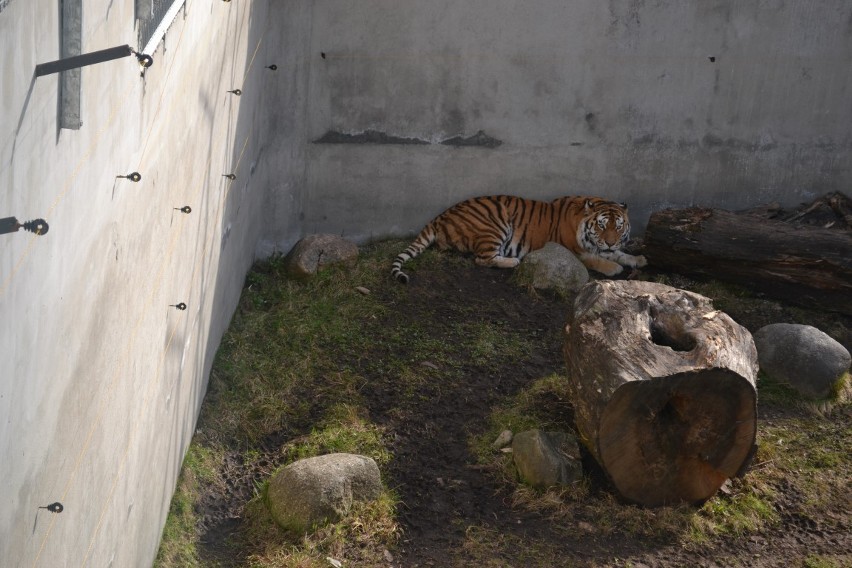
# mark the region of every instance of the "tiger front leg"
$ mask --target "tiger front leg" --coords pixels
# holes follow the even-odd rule
[[[506,257],[497,255],[495,256],[477,256],[475,260],[476,264],[480,266],[503,268],[515,268],[520,262],[520,258]]]
[[[648,266],[648,261],[641,254],[635,256],[618,250],[612,253],[612,256],[608,257],[623,266],[629,266],[633,268],[641,268],[644,266]]]
[[[607,252],[602,252],[601,256],[605,258],[616,262],[623,266],[639,268],[647,266],[647,261],[645,257],[641,255],[636,256],[625,253],[620,250]]]
[[[594,270],[603,274],[606,276],[614,276],[619,274],[623,271],[623,267],[619,263],[595,254],[587,253],[583,253],[578,257],[584,265],[589,269]]]

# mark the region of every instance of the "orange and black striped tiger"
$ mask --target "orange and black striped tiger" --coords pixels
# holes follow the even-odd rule
[[[625,254],[620,248],[629,240],[630,226],[626,205],[596,197],[575,196],[558,198],[549,203],[512,196],[501,195],[472,198],[454,205],[427,224],[416,238],[393,262],[391,275],[401,283],[408,283],[408,277],[402,270],[403,264],[435,243],[441,248],[474,253],[477,265],[505,268],[514,268],[526,254],[552,241],[562,245],[575,253],[587,268],[612,276],[622,272],[622,266],[641,267],[647,264],[645,257]]]

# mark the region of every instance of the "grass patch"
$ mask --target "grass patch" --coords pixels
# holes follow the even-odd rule
[[[472,437],[470,443],[472,451],[482,465],[492,463],[497,455],[492,445],[502,431],[509,430],[515,434],[531,429],[552,430],[562,430],[566,429],[565,412],[569,405],[566,392],[565,377],[556,373],[533,382],[528,388],[523,390],[504,404],[495,408],[490,417],[487,429],[480,435]],[[500,456],[500,461],[511,461],[510,457]]]
[[[324,425],[314,429],[309,435],[290,442],[282,450],[286,457],[284,463],[290,463],[297,460],[332,453],[350,453],[368,456],[375,460],[380,467],[390,463],[391,455],[385,447],[382,429],[367,422],[363,415],[363,410],[348,404],[342,404],[332,409]]]
[[[560,549],[547,539],[537,538],[533,535],[522,538],[485,525],[476,525],[467,527],[463,543],[454,555],[457,559],[447,568],[466,568],[472,566],[488,568],[510,568],[518,566],[558,566],[568,568],[585,565],[566,559]]]
[[[272,518],[266,505],[268,483],[266,481],[246,508],[246,523],[242,534],[248,554],[248,565],[256,568],[289,567],[328,567],[330,557],[349,565],[370,566],[382,564],[401,534],[396,519],[397,497],[392,491],[385,489],[377,500],[369,503],[354,503],[349,515],[337,522],[326,525],[306,534],[295,534],[279,527]],[[355,453],[373,458],[382,469],[393,457],[384,446],[381,429],[367,422],[363,416],[363,411],[349,404],[343,404],[332,409],[324,425],[314,429],[310,434],[287,444],[282,450],[286,457],[285,464],[306,458],[336,452]]]
[[[452,348],[461,350],[467,354],[467,363],[483,368],[494,368],[512,361],[521,360],[532,352],[534,345],[530,338],[513,332],[506,322],[482,321],[473,320],[457,323],[453,334],[458,343]]]
[[[813,554],[806,557],[803,561],[802,568],[845,568],[852,565],[852,554],[836,555],[837,556],[827,555],[817,555]]]
[[[265,503],[266,489],[266,484],[259,493],[246,507],[245,524],[242,533],[248,552],[246,565],[255,568],[327,568],[331,565],[327,558],[338,560],[347,566],[387,566],[387,556],[400,538],[400,530],[395,518],[398,501],[393,492],[385,490],[376,501],[368,503],[354,503],[348,516],[338,522],[326,525],[308,534],[293,534],[282,529],[274,522]]]
[[[711,536],[726,535],[737,537],[756,533],[779,520],[779,516],[772,504],[771,500],[773,495],[771,491],[758,489],[753,486],[747,485],[729,496],[716,496],[708,501],[700,510],[695,519],[695,526],[691,534],[692,540],[701,543]]]
[[[357,361],[371,345],[370,328],[388,309],[372,296],[359,293],[355,287],[371,288],[383,272],[381,262],[389,252],[383,249],[380,254],[368,255],[351,270],[344,267],[331,267],[307,282],[292,281],[286,274],[284,257],[275,257],[256,264],[248,275],[239,308],[218,351],[202,416],[206,429],[217,436],[223,444],[235,440],[246,448],[289,426],[297,429],[313,422],[329,408],[337,404],[358,399],[358,390],[365,380],[357,371]]]
[[[203,487],[218,482],[218,470],[220,459],[213,451],[196,444],[191,444],[186,454],[163,532],[161,543],[154,565],[157,568],[179,568],[201,566],[197,545],[199,539],[195,506]]]

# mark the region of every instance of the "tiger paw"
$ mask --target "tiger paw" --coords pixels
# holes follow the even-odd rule
[[[639,256],[635,256],[635,262],[634,267],[639,267],[639,268],[647,266],[648,263],[646,258],[642,255],[637,255]]]
[[[618,263],[612,262],[607,262],[606,266],[601,266],[599,269],[600,272],[606,276],[612,277],[617,275],[624,271],[624,267]]]

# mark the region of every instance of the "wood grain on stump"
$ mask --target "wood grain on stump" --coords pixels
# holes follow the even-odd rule
[[[756,433],[756,393],[757,355],[750,333],[722,312],[715,310],[707,297],[655,283],[631,281],[600,281],[589,284],[578,294],[563,346],[569,373],[569,389],[581,440],[605,471],[623,497],[633,502],[651,506],[683,502],[699,502],[712,496],[727,479],[736,475],[751,455]]]

